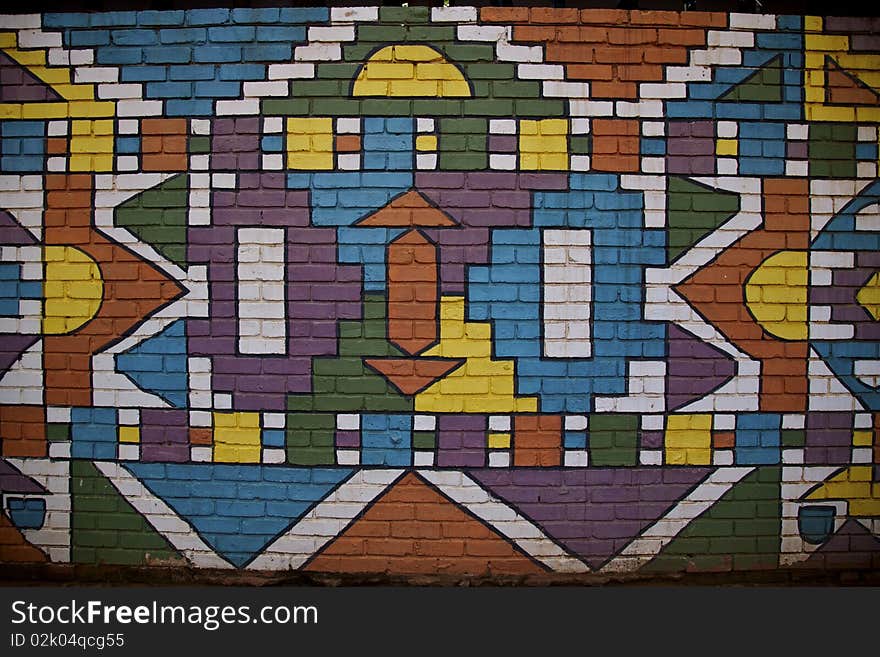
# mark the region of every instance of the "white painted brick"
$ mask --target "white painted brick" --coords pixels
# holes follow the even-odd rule
[[[360,452],[356,449],[338,449],[336,452],[338,465],[358,465],[360,462]]]
[[[117,116],[124,117],[159,116],[163,114],[163,105],[162,101],[156,100],[151,100],[147,101],[130,99],[125,99],[117,102]]]
[[[438,157],[436,153],[416,153],[416,165],[418,170],[432,170],[437,168]]]
[[[734,463],[734,454],[733,450],[715,450],[712,457],[713,466],[732,466]]]
[[[286,462],[286,450],[278,448],[264,448],[262,455],[262,462],[269,464],[278,464]]]
[[[869,447],[859,447],[857,448],[853,448],[852,453],[852,458],[851,460],[853,464],[873,464],[873,448]]]
[[[712,69],[707,66],[697,66],[695,67],[668,67],[666,79],[670,82],[712,82]]]
[[[336,418],[336,428],[340,430],[348,430],[352,431],[360,429],[360,414],[339,414]]]
[[[90,49],[69,50],[69,64],[73,66],[92,65],[94,62],[94,51]]]
[[[431,20],[434,22],[449,22],[464,23],[477,21],[477,9],[474,7],[433,7],[431,11]]]
[[[674,82],[670,83],[644,83],[640,84],[640,98],[647,98],[666,99],[671,98],[685,98],[687,93],[687,88],[685,84],[680,82]]]
[[[139,160],[137,156],[131,155],[122,155],[117,157],[117,167],[119,171],[128,172],[133,172],[139,170]]]
[[[511,418],[507,415],[493,415],[489,417],[489,431],[494,432],[509,432],[511,429]]]
[[[494,42],[501,40],[506,40],[507,28],[503,26],[487,25],[460,25],[457,30],[457,35],[460,40]]]
[[[205,446],[198,446],[196,447],[191,447],[190,452],[190,457],[193,462],[211,462],[213,459],[213,451],[211,447]]]
[[[731,30],[776,30],[776,15],[764,14],[731,13],[729,16],[729,25]]]
[[[41,14],[2,14],[0,17],[0,26],[5,30],[37,30],[42,27]]]
[[[298,63],[294,64],[273,64],[268,67],[268,80],[274,80],[299,79],[310,79],[315,77],[315,65],[307,63]]]
[[[642,121],[642,134],[647,137],[659,137],[665,135],[665,123],[661,121]]]
[[[544,97],[561,97],[582,98],[589,97],[589,83],[585,82],[572,82],[553,80],[545,80],[542,86]]]
[[[523,46],[511,45],[506,41],[502,40],[497,43],[496,52],[499,59],[505,61],[532,63],[543,63],[543,49],[539,46]]]
[[[119,69],[114,67],[82,67],[75,70],[74,81],[75,84],[93,83],[114,83],[118,82],[119,76]]]
[[[809,136],[809,124],[788,124],[786,127],[787,138],[791,140],[807,140]]]
[[[18,39],[19,47],[24,48],[60,48],[63,44],[62,34],[58,32],[43,32],[39,30],[24,30],[18,32]],[[0,18],[0,25],[6,28],[5,22]]]
[[[565,450],[564,457],[564,466],[569,467],[587,467],[589,459],[587,451],[583,450]]]
[[[663,455],[661,450],[641,450],[639,453],[639,461],[641,465],[658,466],[662,465],[663,461]]]
[[[580,100],[573,99],[569,101],[572,116],[575,117],[579,116],[584,117],[602,117],[614,115],[614,102],[610,101],[602,101]]]
[[[877,164],[873,162],[857,162],[857,178],[864,179],[874,178],[877,177]]]
[[[341,46],[337,43],[318,43],[294,48],[294,61],[336,61],[342,58]]]
[[[211,124],[210,120],[204,119],[192,119],[190,123],[191,127],[191,130],[194,135],[210,135],[210,130]]]
[[[311,42],[331,42],[354,41],[355,37],[355,29],[353,25],[340,25],[336,26],[313,26],[308,29],[308,40]]]
[[[706,50],[701,50],[693,51],[691,55],[691,61],[694,65],[703,66],[736,66],[741,64],[742,60],[742,54],[740,49],[719,47]]]
[[[218,100],[216,104],[216,114],[222,116],[245,115],[254,115],[259,114],[259,99],[246,99],[244,100]]]
[[[572,155],[570,159],[570,167],[572,171],[580,171],[582,172],[590,170],[591,161],[589,156],[581,155]]]
[[[59,459],[68,459],[71,455],[71,443],[68,441],[59,442],[53,441],[49,443],[49,457]]]
[[[118,458],[121,460],[125,460],[136,461],[140,459],[140,445],[134,444],[118,444]]]
[[[665,173],[665,159],[661,157],[645,157],[641,159],[642,170],[646,173],[657,174],[661,174]]]
[[[857,130],[857,140],[863,142],[873,142],[877,140],[878,134],[877,127],[873,126],[859,126]]]
[[[492,153],[490,156],[490,169],[501,170],[512,170],[516,169],[516,164],[517,156],[512,154],[502,154]]]
[[[434,132],[435,128],[435,123],[434,119],[430,118],[421,118],[421,117],[416,120],[417,131],[421,133],[427,133]],[[359,124],[358,127],[359,130]]]
[[[489,467],[496,467],[503,468],[510,467],[510,451],[498,451],[490,450],[488,462]]]
[[[566,415],[564,418],[564,426],[565,430],[576,431],[585,431],[588,427],[588,417],[584,415]]]
[[[47,158],[47,170],[54,173],[57,172],[65,172],[67,169],[67,161],[65,157],[52,156]]]
[[[491,119],[489,123],[489,130],[491,134],[496,134],[515,135],[517,131],[517,125],[516,120],[510,119]]]
[[[738,160],[734,158],[726,158],[722,157],[717,159],[717,170],[719,175],[737,175],[738,171]]]
[[[722,46],[730,47],[753,48],[755,43],[754,34],[750,32],[733,32],[713,30],[709,30],[707,34],[707,44],[712,47]]]
[[[413,431],[432,431],[436,429],[436,416],[420,415],[415,415],[413,423]]]
[[[357,153],[344,153],[338,155],[338,167],[340,170],[353,171],[361,169],[361,156]]]
[[[277,81],[245,81],[243,84],[243,94],[247,97],[285,97],[290,95],[289,86],[287,80],[279,80]]]
[[[341,134],[357,134],[361,132],[361,118],[339,118],[337,121],[337,132]]]
[[[738,123],[734,121],[718,121],[717,126],[717,136],[720,138],[735,138],[738,134]]]
[[[565,80],[565,69],[562,65],[550,64],[519,64],[517,67],[517,75],[520,79],[527,80]]]
[[[378,7],[334,7],[330,9],[331,20],[335,23],[338,22],[349,22],[353,21],[374,22],[378,20],[379,16]]]
[[[804,463],[804,449],[782,449],[782,462],[786,464],[800,464]]]
[[[284,160],[282,154],[262,154],[262,164],[264,169],[269,170],[284,170]]]

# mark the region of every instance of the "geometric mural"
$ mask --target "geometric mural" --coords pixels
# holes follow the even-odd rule
[[[880,529],[880,52],[869,22],[854,19],[717,13],[461,7],[316,7],[0,15],[0,561],[165,564],[220,568],[456,575],[711,570],[878,564]]]

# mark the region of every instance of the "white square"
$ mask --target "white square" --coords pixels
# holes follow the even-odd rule
[[[121,155],[117,157],[117,169],[120,171],[137,171],[139,168],[139,158],[135,155]]]
[[[414,415],[413,431],[433,431],[436,427],[436,416],[420,415]]]
[[[586,118],[573,118],[570,120],[571,124],[571,134],[579,135],[590,134],[590,119]]]
[[[336,418],[336,427],[338,430],[349,431],[355,431],[360,429],[360,423],[361,419],[359,414],[339,414]]]
[[[340,465],[358,465],[360,462],[360,452],[356,449],[336,449],[337,463]]]
[[[873,464],[873,447],[858,447],[852,449],[852,464]]]
[[[781,429],[801,429],[805,428],[805,424],[806,416],[803,414],[782,414]]]
[[[726,157],[717,159],[717,171],[719,175],[737,175],[738,171],[738,160],[734,158],[729,158]]]
[[[731,414],[716,414],[713,418],[713,428],[717,431],[734,431],[736,427],[736,416]]]
[[[67,158],[62,156],[52,156],[47,158],[47,170],[51,172],[65,172],[67,169]]]
[[[283,117],[265,117],[263,124],[263,129],[265,133],[279,133],[283,132]]]
[[[416,153],[416,167],[420,170],[433,170],[437,168],[438,157],[436,153]]]
[[[189,413],[189,424],[193,427],[213,427],[212,415],[211,411],[195,410],[191,410]]]
[[[665,166],[666,162],[664,157],[643,157],[641,160],[642,172],[652,174],[661,174],[665,173]]]
[[[801,140],[799,141],[807,140],[809,136],[809,126],[806,124],[788,124],[786,127],[786,135],[789,140]]]
[[[194,226],[211,225],[211,212],[210,208],[204,207],[191,207],[188,212],[187,217],[188,224]]]
[[[572,155],[570,158],[570,166],[571,170],[584,172],[590,170],[591,163],[590,156],[584,155]]]
[[[642,124],[642,135],[648,137],[659,137],[665,135],[665,123],[661,121],[644,121]]]
[[[53,441],[49,443],[49,458],[66,459],[71,457],[71,442],[67,441]]]
[[[137,119],[120,119],[118,122],[118,133],[121,135],[125,135],[140,134],[140,121]]]
[[[490,169],[499,170],[512,170],[516,169],[517,157],[515,154],[500,154],[492,153],[489,157],[489,161]]]
[[[196,171],[205,171],[209,170],[210,154],[196,154],[190,156],[190,169]]]
[[[43,277],[43,265],[39,262],[26,262],[21,265],[21,275],[24,280],[42,281]]]
[[[490,416],[488,421],[489,431],[496,432],[509,432],[511,429],[511,420],[510,416],[504,415],[505,416],[494,415]]]
[[[564,465],[568,467],[587,467],[589,461],[588,452],[585,450],[565,450],[564,457]]]
[[[284,167],[284,162],[283,155],[274,153],[270,154],[264,154],[262,156],[262,168],[268,170],[282,170]]]
[[[137,426],[140,424],[140,409],[122,408],[118,410],[118,420],[120,425]]]
[[[795,448],[793,449],[782,449],[782,462],[785,464],[804,464],[804,449],[800,448]]]
[[[213,173],[211,179],[212,188],[233,189],[236,187],[236,182],[237,178],[235,173]]]
[[[873,142],[877,140],[877,128],[874,126],[859,126],[857,132],[857,137],[858,141],[863,142]]]
[[[720,466],[730,466],[734,464],[734,450],[721,449],[713,451],[713,465]]]
[[[421,133],[429,133],[435,131],[435,123],[434,119],[430,118],[417,118],[416,122],[417,124],[417,131]]]
[[[57,120],[48,122],[47,134],[49,137],[64,136],[68,135],[69,123],[65,120]]]
[[[419,467],[429,467],[434,465],[435,455],[433,451],[424,451],[418,450],[413,453],[413,465]]]
[[[210,189],[211,181],[211,177],[209,173],[191,173],[189,176],[189,184],[190,190],[199,189],[203,189],[207,190]]]
[[[489,123],[489,132],[492,134],[516,134],[516,121],[512,119],[492,119]]]
[[[284,429],[286,425],[286,415],[282,413],[265,412],[263,415],[263,427],[269,429]]]
[[[128,444],[122,443],[118,445],[118,459],[123,460],[136,461],[140,459],[140,445],[136,444]]]
[[[510,451],[490,451],[488,461],[489,467],[510,467]]]
[[[588,417],[584,415],[566,415],[564,418],[564,426],[565,430],[576,431],[582,431],[588,429]]]
[[[272,464],[285,463],[286,461],[286,450],[278,448],[264,448],[262,454],[262,463]]]
[[[71,408],[67,407],[57,407],[49,406],[46,410],[46,421],[52,423],[66,423],[71,422]]]
[[[873,178],[877,177],[877,164],[873,162],[866,162],[857,162],[857,178],[863,179],[868,178]]]
[[[718,121],[717,126],[717,134],[718,138],[736,138],[738,134],[738,123],[731,121]]]
[[[191,461],[196,462],[211,462],[213,459],[213,451],[212,447],[204,446],[195,446],[190,449],[191,456],[190,454]]]
[[[191,126],[191,131],[193,135],[210,135],[211,121],[206,119],[192,119],[190,124]]]
[[[853,425],[855,429],[873,429],[873,421],[871,413],[856,413],[854,416],[854,425]]]
[[[641,428],[645,431],[662,431],[664,428],[664,423],[665,421],[664,416],[653,414],[646,414],[641,416]]]
[[[337,155],[337,162],[339,170],[354,171],[361,169],[361,155],[358,153],[345,153]]]
[[[361,132],[361,120],[358,118],[339,118],[337,121],[337,134],[357,134]]]
[[[641,450],[639,453],[639,460],[641,465],[649,465],[658,466],[662,465],[663,459],[663,455],[661,450]]]
[[[785,171],[787,176],[793,176],[804,177],[808,176],[808,167],[809,163],[807,161],[785,160]]]
[[[232,408],[232,398],[231,394],[225,393],[215,393],[213,396],[213,406],[218,409],[227,410]]]

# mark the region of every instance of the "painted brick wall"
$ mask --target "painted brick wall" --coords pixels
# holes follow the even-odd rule
[[[384,573],[505,574],[877,567],[880,542],[880,183],[878,176],[880,49],[877,20],[737,14],[455,7],[451,8],[209,9],[0,16],[0,560]]]

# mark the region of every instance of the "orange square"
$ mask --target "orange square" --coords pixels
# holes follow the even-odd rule
[[[361,149],[361,137],[358,135],[340,135],[336,137],[335,147],[336,145],[336,151],[341,153],[346,152],[359,152]]]
[[[561,465],[562,453],[562,417],[555,415],[518,415],[514,417],[513,460],[513,466],[529,466],[552,467]]]
[[[713,432],[712,437],[713,449],[733,449],[735,446],[735,432]]]
[[[47,137],[46,150],[47,155],[68,155],[68,141],[66,137],[52,137],[48,138]]]
[[[0,410],[0,440],[2,440],[2,457],[45,457],[48,453],[44,406],[31,406],[1,405]]]
[[[638,173],[640,169],[640,152],[639,121],[635,119],[594,119],[591,124],[592,142],[591,168],[598,171],[625,173]]]
[[[190,427],[189,434],[190,444],[198,446],[209,446],[213,445],[213,431],[211,428],[195,427]]]
[[[180,171],[186,171],[188,167],[187,154],[187,119],[159,119],[143,119],[141,123],[142,145],[142,170],[155,172]]]

